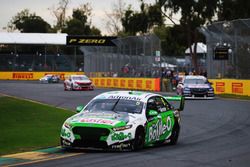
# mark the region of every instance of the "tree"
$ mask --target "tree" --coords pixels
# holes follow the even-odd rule
[[[249,7],[250,9],[250,1],[246,0],[221,0],[219,4],[218,16],[218,20],[222,21],[227,20],[241,19],[248,18],[250,17],[250,12]]]
[[[92,9],[89,3],[82,5],[78,8],[73,10],[72,18],[71,18],[67,21],[66,22],[65,26],[62,30],[62,32],[67,33],[70,35],[100,35],[100,32],[102,32],[95,27],[91,27],[91,21],[89,21],[91,14]]]
[[[125,8],[126,4],[122,1],[124,0],[118,0],[117,3],[114,3],[112,8],[112,12],[110,13],[105,12],[107,20],[106,23],[106,27],[109,33],[113,35],[118,35],[122,30],[122,25],[121,21],[124,15]]]
[[[182,39],[185,39],[185,32],[183,27],[179,25],[176,25],[172,27],[167,27],[164,25],[157,27],[154,29],[154,33],[161,39],[161,45],[162,51],[164,55],[173,56],[177,57],[178,56],[182,56],[184,53],[187,45],[187,41]]]
[[[35,13],[31,14],[28,9],[25,9],[15,15],[12,19],[8,24],[8,29],[13,31],[14,30],[18,29],[20,32],[33,33],[37,32],[40,33],[47,33],[51,31],[51,26],[39,16],[35,16],[37,15]]]
[[[208,23],[212,21],[212,19],[216,12],[218,5],[219,1],[215,0],[190,0],[186,1],[178,0],[160,0],[157,2],[163,6],[165,10],[168,9],[170,10],[171,14],[181,13],[181,17],[180,22],[181,26],[185,27],[187,36],[187,42],[191,52],[192,59],[192,63],[194,67],[195,70],[198,71],[197,58],[196,50],[197,46],[198,31],[197,28]],[[191,46],[194,42],[194,52],[192,52]]]
[[[54,7],[48,9],[51,10],[53,15],[55,16],[57,21],[56,20],[56,24],[55,28],[57,31],[61,31],[65,25],[66,21],[66,12],[69,2],[69,0],[60,0],[59,4],[58,2],[58,7],[52,6]]]
[[[157,6],[153,6],[145,4],[143,0],[141,0],[141,11],[139,12],[134,11],[130,8],[132,7],[130,5],[125,12],[124,16],[122,18],[122,24],[124,28],[125,33],[129,34],[130,35],[134,35],[138,33],[145,34],[143,33],[148,33],[155,25],[159,25],[158,26],[162,25],[164,21],[162,16],[161,13],[161,12]]]

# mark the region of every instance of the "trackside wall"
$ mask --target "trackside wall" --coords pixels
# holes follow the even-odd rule
[[[161,90],[161,83],[160,78],[116,78],[108,77],[92,77],[91,79],[96,87],[109,88],[118,88],[136,90],[159,91]],[[228,94],[243,95],[250,96],[250,80],[225,79],[210,79],[209,81],[213,83],[213,87],[215,91],[215,94]],[[84,72],[17,72],[13,71],[15,72],[0,72],[0,80],[38,80],[42,77],[47,74],[52,74],[59,75],[61,80],[64,80],[66,75],[80,74],[84,74]]]
[[[250,80],[245,80],[227,79],[210,79],[209,81],[213,83],[213,85],[212,85],[214,89],[216,94],[228,94],[243,95],[250,96]]]
[[[110,78],[112,77],[103,78],[99,77],[101,78],[91,78],[91,79],[96,87],[111,88],[118,88],[136,90],[140,90],[155,91],[159,91],[161,90],[160,85],[160,78]]]
[[[161,90],[160,85],[160,78],[115,78],[109,77],[105,78],[101,77],[92,77],[94,78],[90,78],[93,82],[96,87],[109,88],[118,88],[136,90],[159,91]],[[79,74],[84,74],[84,72],[0,72],[0,79],[3,80],[38,80],[42,77],[47,74],[52,74],[59,75],[61,80],[64,80],[66,75]]]
[[[84,72],[0,72],[0,79],[3,80],[38,80],[44,76],[44,75],[48,74],[52,74],[60,76],[60,79],[63,80],[64,80],[66,75],[80,74],[84,74]]]

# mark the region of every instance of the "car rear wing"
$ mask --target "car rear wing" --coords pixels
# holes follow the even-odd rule
[[[183,111],[184,107],[185,101],[183,96],[164,96],[165,99],[173,106],[175,110],[182,111]]]

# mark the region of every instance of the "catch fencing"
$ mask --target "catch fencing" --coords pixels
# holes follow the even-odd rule
[[[237,20],[230,21],[230,22],[226,21],[214,23],[206,27],[199,28],[201,32],[206,36],[207,50],[207,57],[206,57],[208,77],[211,78],[225,78],[246,79],[250,79],[250,19],[241,19]],[[219,59],[216,59],[215,54],[215,49],[218,47],[224,47],[228,48],[228,57]]]
[[[160,66],[160,56],[161,46],[160,39],[156,35],[150,34],[151,35],[138,36],[134,36],[122,38],[118,38],[112,41],[117,45],[115,47],[95,46],[83,46],[79,48],[84,54],[84,72],[92,77],[112,76],[127,77],[158,77],[161,75]],[[100,76],[97,76],[99,72]]]

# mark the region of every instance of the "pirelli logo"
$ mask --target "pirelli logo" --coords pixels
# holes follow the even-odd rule
[[[241,94],[243,94],[243,83],[232,83],[232,93]]]
[[[224,93],[225,91],[225,83],[223,82],[216,82],[216,90],[217,92]]]
[[[112,41],[117,38],[115,37],[103,37],[87,36],[67,36],[66,41],[67,45],[78,46],[116,46],[114,42]]]
[[[32,79],[33,77],[33,73],[13,73],[12,78],[15,79]]]

